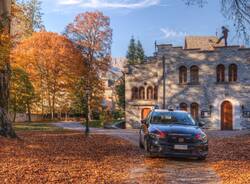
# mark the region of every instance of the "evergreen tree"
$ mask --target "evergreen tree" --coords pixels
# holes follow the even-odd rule
[[[144,50],[140,41],[138,40],[136,47],[136,58],[139,63],[143,63],[145,58],[145,54]]]
[[[128,63],[133,65],[134,64],[144,63],[143,62],[145,58],[145,55],[143,47],[140,41],[138,40],[136,44],[136,40],[132,37],[130,41],[126,58],[128,59]]]
[[[119,106],[121,110],[125,111],[125,75],[123,75],[119,82],[120,83],[116,86],[115,91],[116,89],[116,93],[118,97],[118,106]]]
[[[136,64],[137,60],[136,55],[136,46],[135,39],[132,37],[130,41],[130,43],[128,49],[127,55],[126,58],[128,59],[128,63],[131,64]]]

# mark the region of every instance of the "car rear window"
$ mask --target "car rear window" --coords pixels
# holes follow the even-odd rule
[[[154,112],[152,115],[151,123],[154,124],[176,124],[189,125],[193,126],[196,125],[196,124],[192,117],[188,113],[184,112]]]

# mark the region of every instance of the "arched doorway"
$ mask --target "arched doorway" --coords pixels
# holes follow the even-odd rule
[[[199,104],[195,103],[192,103],[191,106],[191,114],[194,119],[197,120],[199,119]]]
[[[221,105],[221,130],[232,130],[233,128],[233,107],[232,103],[228,101],[224,101]]]
[[[143,110],[142,108],[141,114],[141,118],[142,120],[146,119],[151,110],[150,108],[144,108]]]

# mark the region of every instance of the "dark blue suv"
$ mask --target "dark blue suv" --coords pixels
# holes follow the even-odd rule
[[[159,155],[163,155],[177,157],[195,157],[199,159],[204,160],[208,154],[208,141],[207,136],[201,129],[202,124],[195,122],[189,113],[182,111],[155,110],[154,110],[148,115],[147,119],[142,121],[142,125],[140,131],[140,135],[139,144],[141,148],[144,148],[148,155],[152,156]]]

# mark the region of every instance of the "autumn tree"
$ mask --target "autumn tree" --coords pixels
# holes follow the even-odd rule
[[[24,13],[24,14],[27,18],[29,21],[29,23],[27,27],[30,30],[32,30],[32,32],[39,31],[44,28],[43,22],[42,19],[43,14],[41,9],[42,1],[38,0],[26,0],[18,3],[19,7],[20,5],[22,9]]]
[[[12,45],[14,48],[16,44],[18,44],[21,40],[26,38],[32,35],[33,30],[29,27],[31,21],[24,10],[22,5],[18,3],[13,3],[12,8],[12,22],[11,37]]]
[[[86,89],[86,79],[85,81],[82,77],[75,82],[75,88],[73,88],[71,101],[72,101],[70,108],[71,108],[72,112],[76,113],[77,114],[83,114],[84,116],[88,116],[87,115],[88,108],[87,103],[89,103],[89,109],[95,110],[99,112],[102,110],[100,104],[101,104],[103,100],[103,96],[104,90],[103,83],[97,79],[93,80],[93,81],[91,84],[93,90],[90,98],[90,102],[87,102],[86,95],[87,95],[86,92],[85,87]]]
[[[8,110],[9,92],[10,70],[10,46],[11,18],[11,7],[12,1],[10,0],[4,0],[0,1],[0,135],[12,137],[16,137],[16,135],[13,129],[10,121],[8,118],[7,114]]]
[[[110,19],[102,13],[98,11],[94,12],[88,12],[77,15],[74,21],[67,26],[65,34],[74,42],[81,51],[83,57],[82,64],[84,67],[88,69],[87,72],[82,74],[82,81],[83,79],[85,84],[84,89],[86,91],[90,91],[90,101],[92,101],[93,93],[99,89],[97,83],[101,84],[100,83],[100,75],[104,73],[108,70],[111,59],[112,30],[110,27]],[[90,117],[86,117],[87,123]],[[101,93],[101,91],[98,92]]]
[[[66,93],[71,83],[72,77],[78,76],[78,73],[82,73],[83,66],[79,63],[82,57],[79,51],[72,42],[65,37],[51,32],[38,32],[40,33],[35,33],[30,37],[21,42],[13,52],[13,57],[14,65],[22,68],[28,73],[37,93],[40,97],[41,101],[41,110],[43,114],[47,105],[48,107],[48,112],[53,120],[55,114],[58,100],[62,96]]]
[[[32,84],[27,73],[23,70],[19,68],[13,68],[12,71],[11,79],[10,92],[10,101],[9,108],[10,112],[13,112],[13,122],[15,122],[17,112],[18,113],[24,113],[28,112],[28,119],[30,123],[31,121],[31,107],[32,105],[35,101],[36,97],[33,85]]]

